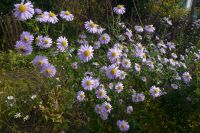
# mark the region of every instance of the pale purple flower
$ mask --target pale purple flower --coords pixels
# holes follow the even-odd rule
[[[153,33],[155,31],[155,27],[152,25],[146,25],[145,28],[144,28],[147,33]]]
[[[134,65],[136,71],[139,72],[141,71],[141,66],[139,64],[135,63],[135,67]]]
[[[111,63],[115,63],[118,58],[119,60],[120,56],[121,58],[122,52],[120,49],[116,48],[110,48],[107,54],[107,56],[111,62]]]
[[[126,11],[126,7],[125,9],[124,5],[117,5],[117,6],[113,8],[113,10],[116,14],[121,15],[125,13]]]
[[[86,30],[90,33],[97,33],[97,26],[99,25],[95,24],[92,20],[87,21],[85,22],[85,26]]]
[[[122,67],[126,68],[127,69],[131,68],[131,63],[130,59],[123,59],[121,63]]]
[[[44,77],[54,77],[56,73],[56,68],[52,65],[48,63],[49,64],[47,64],[43,66],[41,71]]]
[[[24,31],[20,36],[20,41],[27,44],[31,44],[34,39],[34,37],[31,33],[30,35],[30,32],[28,32]]]
[[[57,46],[58,50],[62,52],[66,50],[68,46],[68,41],[66,37],[61,36],[61,38],[60,36],[57,40]]]
[[[74,19],[74,15],[69,11],[61,11],[60,16],[61,18],[67,21],[73,21]]]
[[[126,113],[129,114],[131,114],[133,111],[133,107],[132,106],[128,106],[126,109]]]
[[[33,50],[31,45],[29,44],[27,44],[23,42],[19,41],[17,41],[15,47],[15,48],[20,54],[24,55],[28,55],[32,53],[32,49]]]
[[[183,80],[185,83],[189,83],[192,78],[190,74],[188,73],[190,72],[184,72],[182,76]]]
[[[48,64],[49,62],[48,63],[48,58],[47,57],[38,55],[38,56],[35,57],[33,61],[33,63],[37,68],[41,69],[43,66]]]
[[[91,77],[88,76],[86,77],[82,80],[82,87],[86,90],[93,90],[94,88],[95,80]]]
[[[120,82],[118,82],[115,86],[115,90],[118,94],[119,93],[122,91],[123,91],[124,87],[122,83]]]
[[[41,14],[40,14],[36,17],[37,21],[42,22],[40,23],[44,22],[47,22],[48,20],[48,16],[43,14],[42,12]]]
[[[86,45],[81,45],[80,49],[78,51],[78,55],[80,59],[84,62],[87,62],[93,58],[93,51],[94,51],[92,46]]]
[[[121,79],[121,80],[125,79],[125,78],[127,74],[127,73],[121,70],[119,70],[118,73],[117,78]]]
[[[37,37],[36,37],[35,41],[36,45],[41,47],[42,45],[43,36],[39,36]]]
[[[106,102],[103,103],[101,109],[102,107],[102,112],[105,112],[110,113],[112,109],[112,105],[110,103]]]
[[[143,27],[139,26],[134,26],[135,31],[138,33],[140,33],[144,31]]]
[[[97,104],[95,107],[95,111],[97,114],[101,114],[101,109],[102,111],[101,106],[102,105]]]
[[[108,113],[106,112],[101,112],[100,116],[102,120],[107,120],[108,116]]]
[[[78,66],[77,62],[73,62],[75,63],[71,63],[73,64],[71,65],[73,69],[77,69],[78,67]]]
[[[124,120],[118,120],[117,123],[118,128],[119,126],[120,131],[124,132],[129,130],[129,126],[128,122],[127,122]]]
[[[54,24],[58,22],[58,19],[56,14],[50,11],[51,12],[44,12],[44,14],[47,18],[47,22]]]
[[[13,5],[15,6],[14,12],[14,16],[18,19],[22,21],[32,18],[35,12],[34,11],[33,4],[30,2],[25,3],[21,2],[23,3]]]
[[[108,66],[106,70],[106,74],[109,79],[113,79],[117,78],[118,74],[119,74],[119,70],[117,66],[113,64],[113,65]]]
[[[100,26],[97,26],[97,32],[98,34],[102,34],[104,30],[105,32],[105,29]]]
[[[128,37],[129,41],[133,42],[132,41],[134,40],[131,39],[133,35],[131,30],[130,29],[126,29],[125,35]]]
[[[81,102],[85,100],[85,93],[83,91],[79,91],[77,94],[77,100]]]
[[[35,11],[36,14],[42,14],[42,10],[38,8],[36,8]]]
[[[110,41],[110,36],[106,33],[104,33],[104,34],[100,36],[99,40],[101,43],[102,44],[108,44]]]
[[[162,92],[159,87],[153,86],[152,86],[149,91],[150,95],[154,97],[154,98],[157,97],[161,96],[162,94]]]
[[[144,76],[141,78],[143,82],[147,82],[147,78]]]
[[[101,43],[102,42],[99,41],[95,42],[93,48],[95,49],[99,49],[101,47]]]
[[[98,88],[100,89],[96,90],[96,97],[100,99],[106,98],[107,94],[106,90],[103,88]]]
[[[179,88],[177,84],[171,84],[171,87],[176,90]]]
[[[47,36],[46,36],[42,38],[41,43],[38,43],[38,45],[42,48],[48,48],[52,46],[52,39]]]
[[[134,93],[132,96],[132,101],[135,102],[141,102],[145,100],[145,97],[143,93]]]

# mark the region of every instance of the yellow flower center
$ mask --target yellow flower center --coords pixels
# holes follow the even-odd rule
[[[67,16],[71,14],[71,12],[67,11],[65,13]]]
[[[38,15],[42,18],[44,18],[44,14],[42,14]]]
[[[101,96],[102,96],[106,93],[104,91],[100,91],[99,94]]]
[[[161,91],[157,88],[153,91],[155,91],[155,93],[159,93]]]
[[[47,40],[45,40],[44,43],[47,44],[50,42]]]
[[[46,71],[47,74],[50,74],[51,73],[51,69],[49,68],[47,68]]]
[[[118,56],[117,55],[117,52],[113,52],[112,55],[114,57]]]
[[[63,41],[62,44],[63,46],[67,46],[67,42],[65,41]]]
[[[122,130],[123,129],[127,126],[126,125],[124,122],[121,126]]]
[[[127,65],[130,63],[127,61],[124,63]]]
[[[18,8],[19,10],[19,12],[23,13],[27,11],[27,9],[26,5],[22,4],[20,4]]]
[[[87,86],[91,86],[92,84],[93,83],[89,80],[87,81],[86,82]]]
[[[90,22],[90,27],[92,28],[96,27],[95,26],[94,22]]]
[[[89,57],[91,53],[89,50],[85,50],[87,51],[84,51],[84,56]]]
[[[114,75],[118,72],[117,71],[115,67],[114,69],[111,70],[111,74]]]
[[[108,111],[110,109],[110,105],[106,105],[105,107]]]
[[[80,94],[80,97],[83,98],[86,96],[84,94]]]
[[[108,37],[104,36],[103,35],[102,40],[106,40],[107,38]]]
[[[42,60],[39,60],[38,63],[38,65],[42,66],[43,64]]]
[[[56,15],[52,12],[49,13],[50,17],[55,17]]]
[[[123,5],[117,5],[118,10],[119,9],[122,9],[123,7]]]
[[[20,46],[19,49],[19,51],[25,52],[25,48],[22,46]]]
[[[30,39],[26,36],[24,38],[25,43],[26,42]]]

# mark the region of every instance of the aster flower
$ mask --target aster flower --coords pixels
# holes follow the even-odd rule
[[[101,109],[103,110],[100,112],[105,112],[110,113],[112,109],[112,105],[110,103],[106,102],[105,101],[102,105]]]
[[[126,113],[129,114],[131,114],[133,111],[133,107],[132,106],[128,106],[126,109]]]
[[[84,62],[87,62],[93,58],[93,51],[94,51],[92,46],[84,45],[85,46],[82,45],[78,51],[78,55],[80,59]]]
[[[135,102],[140,102],[144,101],[145,97],[143,93],[134,93],[132,96],[132,101]]]
[[[189,83],[192,78],[190,74],[188,73],[190,72],[184,72],[182,76],[183,80],[185,83]]]
[[[42,13],[40,14],[36,17],[37,21],[42,22],[40,23],[44,22],[47,22],[48,20],[48,16]]]
[[[156,97],[158,97],[162,95],[162,92],[159,87],[152,86],[150,89],[149,93],[151,93],[149,94],[155,98]]]
[[[99,41],[95,42],[93,48],[95,49],[99,49],[101,47],[101,43],[102,42]]]
[[[85,27],[89,33],[97,33],[97,26],[99,25],[96,24],[91,20],[85,22]]]
[[[47,18],[47,22],[54,24],[58,22],[58,19],[56,14],[50,11],[51,12],[44,12],[44,14]]]
[[[83,91],[79,91],[77,94],[77,100],[80,101],[80,102],[85,100],[85,93]]]
[[[49,64],[47,64],[43,66],[41,71],[44,77],[54,77],[56,73],[56,68],[52,65],[48,63]]]
[[[143,27],[139,26],[135,26],[134,28],[137,33],[140,33],[144,31]]]
[[[20,36],[20,41],[27,44],[31,44],[34,39],[34,37],[31,33],[30,35],[30,32],[28,32],[24,31]]]
[[[107,94],[105,93],[107,93],[104,88],[99,88],[96,92],[96,97],[100,99],[106,98]]]
[[[113,79],[117,78],[118,74],[119,74],[119,70],[117,66],[113,64],[113,65],[108,66],[108,68],[106,70],[106,74],[109,79]]]
[[[74,16],[75,15],[71,14],[71,12],[67,10],[68,11],[61,11],[60,16],[61,18],[67,21],[73,21],[74,20]]]
[[[47,36],[46,36],[42,38],[41,43],[38,43],[41,48],[47,48],[51,47],[52,43],[52,39]],[[40,39],[41,39],[41,38],[40,37]]]
[[[129,126],[128,122],[127,122],[124,120],[118,120],[117,123],[118,128],[119,126],[120,131],[124,132],[129,130]]]
[[[145,28],[144,28],[147,33],[153,33],[155,31],[155,27],[152,26],[154,25],[146,25]]]
[[[118,58],[119,60],[120,56],[121,58],[122,52],[120,49],[116,48],[113,48],[109,49],[109,50],[107,54],[107,56],[111,62],[111,63],[115,63]]]
[[[15,6],[14,12],[14,16],[18,19],[22,21],[32,18],[34,14],[34,11],[33,6],[31,2],[24,3],[22,2],[21,4],[17,4],[13,5]]]
[[[97,26],[97,32],[98,34],[102,34],[102,33],[105,29],[100,26]]]
[[[88,77],[85,77],[82,81],[82,87],[86,90],[93,90],[94,88],[95,81],[94,80],[92,77],[86,76]]]
[[[110,41],[110,36],[106,33],[104,33],[104,34],[100,36],[99,40],[101,43],[102,44],[108,44]]]
[[[108,113],[106,112],[101,112],[100,116],[102,120],[107,120],[108,116]]]
[[[121,80],[125,79],[125,78],[127,74],[127,73],[121,70],[119,70],[118,73],[117,78],[121,79]]]
[[[117,5],[117,7],[114,7],[113,10],[116,14],[121,15],[125,13],[126,11],[126,7],[125,9],[124,5]]]
[[[71,63],[73,64],[71,65],[73,69],[77,69],[78,67],[78,66],[77,62],[73,62],[75,63]]]
[[[37,38],[36,36],[35,42],[37,46],[42,46],[42,44],[43,36],[38,36]]]
[[[46,66],[49,62],[48,63],[48,58],[47,57],[38,55],[38,57],[37,55],[33,61],[33,63],[37,68],[42,69],[40,68],[44,67],[45,64]]]
[[[115,91],[118,93],[120,93],[124,88],[123,84],[120,82],[118,82],[115,86]]]
[[[37,8],[34,10],[36,14],[42,14],[42,10],[38,8]]]
[[[17,41],[15,47],[15,48],[20,54],[24,55],[28,55],[32,53],[32,46],[28,44],[26,44],[20,41]]]
[[[68,45],[68,41],[67,38],[61,36],[61,38],[60,36],[57,40],[57,46],[58,50],[62,52],[66,49],[67,49]]]
[[[131,61],[128,59],[123,59],[121,63],[122,67],[123,67],[127,69],[131,68]]]

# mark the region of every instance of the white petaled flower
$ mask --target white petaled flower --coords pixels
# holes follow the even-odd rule
[[[52,39],[47,36],[43,37],[41,41],[43,42],[39,45],[41,48],[47,48],[51,47],[52,43]]]
[[[94,51],[92,46],[86,45],[82,45],[78,51],[78,55],[80,59],[84,62],[87,62],[93,58],[93,51]]]
[[[98,34],[102,34],[102,33],[105,29],[100,26],[97,26],[97,32]]]
[[[54,24],[58,22],[58,19],[56,14],[50,11],[51,12],[44,12],[44,14],[47,18],[47,22]]]
[[[34,11],[33,4],[30,2],[24,3],[22,2],[21,4],[17,4],[13,5],[15,6],[14,12],[14,16],[18,19],[22,21],[32,18],[35,12]]]
[[[113,10],[116,14],[120,15],[125,13],[126,11],[126,7],[125,9],[124,5],[117,5],[117,6],[113,8]]]
[[[155,27],[152,25],[146,25],[145,28],[144,28],[147,33],[153,33],[155,31]]]
[[[100,36],[99,40],[101,43],[102,44],[108,44],[110,41],[110,36],[106,33],[104,33],[104,34]]]
[[[123,59],[121,63],[122,67],[123,67],[127,69],[131,68],[131,61],[128,59]]]
[[[141,67],[139,64],[135,63],[135,69],[138,73],[139,71],[140,73]]]
[[[115,91],[118,93],[120,93],[124,88],[123,84],[120,82],[118,82],[115,86]]]
[[[68,11],[61,11],[60,16],[61,18],[67,21],[73,21],[74,20],[74,16],[71,12],[67,10]]]
[[[21,117],[21,113],[16,113],[14,116],[14,118],[20,118]]]
[[[125,79],[125,78],[127,74],[127,73],[121,70],[119,70],[118,73],[117,78],[121,79],[121,80]]]
[[[80,101],[84,101],[85,99],[85,93],[83,91],[79,91],[77,94],[77,100]]]
[[[139,26],[135,26],[134,28],[137,33],[140,33],[144,31],[143,27]]]
[[[113,48],[109,49],[109,50],[107,54],[107,56],[111,62],[111,63],[115,63],[117,60],[118,59],[121,57],[122,53],[122,51],[120,49],[116,48]]]
[[[131,114],[133,111],[133,107],[132,106],[128,106],[126,110],[127,115],[128,114]]]
[[[86,77],[82,80],[82,87],[86,90],[93,90],[94,88],[94,83],[95,85],[94,81],[95,82],[93,78],[88,76]]]
[[[85,22],[85,26],[86,30],[90,33],[97,33],[97,26],[99,25],[95,24],[92,20],[87,21]]]
[[[119,74],[119,70],[120,71],[117,66],[113,64],[113,65],[108,66],[106,70],[106,74],[108,78],[113,79],[117,78]]]
[[[96,97],[100,99],[106,98],[107,97],[107,93],[104,88],[99,88],[96,92]]]
[[[151,86],[153,87],[151,87],[149,92],[151,96],[156,97],[158,97],[162,95],[162,92],[159,87]]]
[[[58,50],[62,52],[66,50],[68,46],[68,41],[66,37],[62,37],[62,36],[58,38],[57,41],[57,46]]]

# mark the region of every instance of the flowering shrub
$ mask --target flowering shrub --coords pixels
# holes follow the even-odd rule
[[[132,29],[122,22],[121,17],[127,10],[123,5],[119,5],[113,8],[114,13],[116,14],[115,29],[104,28],[90,19],[84,23],[85,30],[82,32],[77,40],[69,40],[67,36],[64,36],[61,29],[61,34],[51,36],[51,29],[48,27],[60,23],[72,23],[76,17],[69,11],[61,11],[58,15],[52,11],[43,11],[39,9],[34,9],[33,5],[30,1],[25,3],[20,3],[15,5],[14,14],[16,18],[22,21],[32,21],[42,30],[35,33],[24,31],[21,35],[19,41],[16,42],[16,50],[22,55],[27,56],[33,53],[38,54],[33,60],[33,64],[39,73],[40,73],[46,78],[46,82],[50,82],[55,83],[58,79],[63,82],[61,86],[65,85],[77,93],[74,99],[74,106],[80,107],[83,111],[87,112],[87,117],[100,126],[95,128],[101,128],[103,124],[98,124],[104,121],[108,125],[106,131],[110,132],[127,131],[136,131],[143,128],[138,126],[137,121],[143,118],[141,108],[147,108],[162,98],[175,90],[185,89],[191,85],[192,75],[189,66],[191,62],[198,62],[200,59],[200,53],[195,46],[185,50],[184,54],[179,54],[178,44],[171,42],[166,39],[159,39],[160,35],[156,34],[156,28],[152,25],[141,26],[137,25]],[[145,121],[143,127],[149,125]],[[15,118],[21,115],[16,113]],[[98,133],[104,130],[98,129]]]

